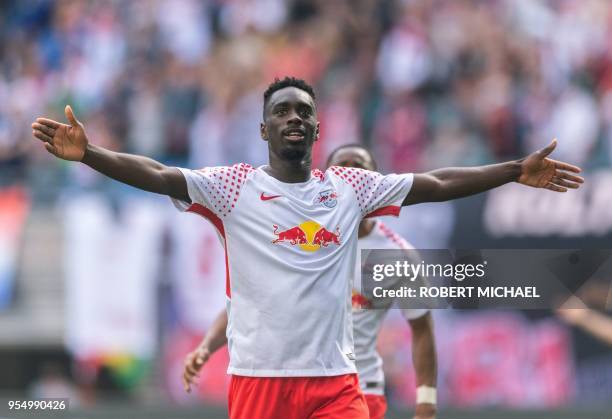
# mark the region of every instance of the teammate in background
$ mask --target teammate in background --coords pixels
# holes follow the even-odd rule
[[[385,384],[382,359],[376,349],[376,341],[384,319],[394,300],[389,298],[377,300],[375,307],[353,288],[352,294],[354,350],[360,386],[365,396],[371,419],[383,419],[387,409],[387,402],[384,393]],[[437,367],[432,318],[430,312],[425,309],[402,309],[402,313],[410,325],[412,333],[412,359],[416,371],[417,399],[415,419],[434,419],[436,410],[436,373]],[[210,356],[227,342],[226,336],[227,316],[226,312],[222,311],[198,347],[186,356],[183,378],[185,390],[189,392],[199,372]],[[365,219],[360,222],[358,233],[358,260],[362,249],[409,249],[413,248],[408,242],[388,228],[380,220]],[[333,151],[328,158],[327,166],[355,167],[372,171],[376,170],[376,164],[370,152],[360,145],[345,145]],[[357,263],[354,275],[355,282],[361,274],[361,265]],[[384,281],[386,287],[393,288],[395,284],[391,281]]]
[[[391,298],[379,298],[374,301],[369,301],[354,288],[352,293],[353,319],[353,334],[355,349],[356,364],[361,388],[365,395],[371,419],[383,419],[387,409],[387,402],[384,395],[385,381],[382,359],[376,349],[377,338],[386,314],[395,301]],[[428,309],[412,309],[402,308],[401,312],[410,326],[412,333],[412,359],[416,374],[417,395],[415,419],[434,419],[436,411],[436,383],[437,363],[432,316]],[[363,249],[414,249],[409,243],[390,229],[380,221],[367,218],[360,223],[358,231],[358,261]],[[362,146],[349,144],[338,148],[329,155],[327,166],[336,166],[353,167],[373,171],[377,171],[377,165],[371,153]],[[385,281],[380,284],[389,289],[397,286],[397,281]],[[361,263],[357,263],[354,279],[356,283],[361,274]]]
[[[32,125],[34,137],[41,140],[49,153],[66,160],[79,161],[116,180],[144,190],[169,196],[180,210],[197,213],[211,221],[223,239],[226,253],[226,285],[231,379],[229,401],[230,418],[367,418],[368,414],[363,394],[359,391],[355,365],[351,357],[353,344],[347,302],[351,292],[349,280],[355,263],[358,227],[361,220],[368,216],[399,215],[400,205],[454,199],[478,193],[512,182],[559,192],[578,187],[583,179],[569,172],[580,172],[578,167],[546,158],[555,148],[556,142],[520,160],[472,168],[447,168],[420,174],[381,174],[360,169],[332,167],[324,173],[311,169],[313,145],[319,135],[315,94],[311,86],[299,79],[287,78],[272,83],[264,93],[263,120],[260,126],[261,138],[268,143],[269,165],[255,168],[245,164],[192,170],[169,167],[146,157],[113,152],[90,143],[84,128],[67,105],[65,112],[70,125],[39,117]]]

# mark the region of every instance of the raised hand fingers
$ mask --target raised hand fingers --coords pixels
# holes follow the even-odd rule
[[[52,145],[52,137],[51,137],[42,131],[40,131],[36,129],[33,130],[33,135],[40,140],[47,143],[51,143]]]
[[[51,128],[55,129],[59,128],[62,124],[53,120],[46,118],[37,118],[35,122],[39,124],[47,126]]]
[[[552,160],[557,170],[564,170],[572,172],[579,173],[581,172],[581,169],[578,167],[567,163],[554,160]]]
[[[58,151],[56,148],[52,137],[47,134],[48,128],[43,130],[39,124],[32,124],[34,137],[35,137],[43,142],[46,150],[50,153],[56,156],[58,155]]]
[[[569,188],[576,189],[580,186],[578,183],[572,182],[565,180],[558,176],[554,176],[551,180],[553,184]]]
[[[584,183],[584,178],[567,173],[568,172],[556,171],[555,175],[563,179],[565,179],[580,184]]]
[[[44,125],[36,122],[32,124],[32,128],[36,131],[37,130],[42,132],[48,136],[52,138],[55,134],[57,128],[53,128],[47,125]]]
[[[72,109],[68,104],[65,108],[65,114],[72,127],[78,127],[80,124],[78,120],[76,118]]]
[[[567,188],[562,187],[549,182],[544,188],[552,191],[559,192],[567,192]]]
[[[540,150],[539,151],[540,156],[543,158],[551,154],[552,152],[556,147],[557,143],[557,139],[555,137],[548,146]]]

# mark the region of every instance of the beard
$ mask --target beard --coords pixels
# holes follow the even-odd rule
[[[307,154],[307,150],[303,148],[285,147],[279,153],[281,157],[286,160],[293,161],[302,161]]]

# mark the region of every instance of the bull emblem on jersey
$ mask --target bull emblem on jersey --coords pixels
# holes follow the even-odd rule
[[[331,189],[327,190],[319,193],[316,199],[317,203],[319,203],[323,205],[328,208],[334,208],[337,204],[337,200],[338,196],[336,192]]]
[[[292,245],[301,244],[307,244],[308,242],[307,238],[305,233],[300,226],[296,226],[286,230],[278,232],[278,225],[273,225],[274,230],[273,232],[277,237],[271,242],[275,244],[279,242],[288,242]]]
[[[309,252],[314,252],[322,248],[326,248],[331,245],[341,246],[340,230],[337,226],[335,231],[326,229],[325,227],[312,220],[308,220],[298,225],[281,230],[277,224],[273,224],[273,233],[274,237],[271,243],[276,244],[284,243],[294,246],[296,245],[303,250]]]

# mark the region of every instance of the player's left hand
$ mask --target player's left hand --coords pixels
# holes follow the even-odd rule
[[[432,404],[428,403],[421,403],[416,405],[415,414],[413,419],[436,419],[436,406]]]
[[[567,172],[579,173],[581,169],[575,166],[548,158],[557,145],[557,141],[555,138],[548,146],[531,154],[521,161],[521,173],[518,182],[522,184],[538,188],[543,188],[558,192],[566,192],[568,188],[575,189],[579,187],[584,181],[582,177],[573,175]]]

